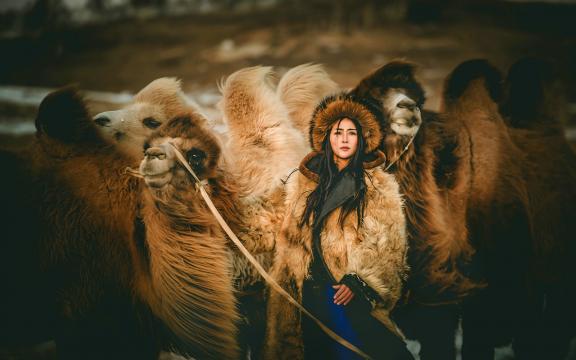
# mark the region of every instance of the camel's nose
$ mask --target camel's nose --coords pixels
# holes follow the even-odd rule
[[[109,125],[111,121],[108,117],[104,116],[100,116],[95,119],[94,118],[94,122],[100,126],[107,126]]]
[[[165,160],[167,155],[165,149],[164,149],[160,147],[151,147],[146,150],[145,155],[147,158],[152,159]]]

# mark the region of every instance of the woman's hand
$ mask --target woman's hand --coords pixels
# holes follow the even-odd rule
[[[338,305],[346,305],[354,298],[354,294],[347,285],[341,284],[337,284],[339,285],[333,285],[333,288],[336,289],[336,292],[333,298],[334,298],[334,303]]]

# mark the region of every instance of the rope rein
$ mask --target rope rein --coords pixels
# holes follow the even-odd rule
[[[271,287],[312,320],[332,339],[365,359],[371,359],[367,354],[337,334],[325,325],[298,302],[273,279],[245,247],[228,225],[214,205],[204,187],[206,182],[199,179],[184,157],[179,150],[174,144],[169,142],[169,144],[173,149],[178,160],[194,178],[196,187],[205,202],[221,227],[240,251],[249,261],[254,266],[258,272]],[[383,171],[386,171],[401,159],[403,155],[408,149],[413,142],[418,132],[419,128],[416,131],[397,158],[385,167]],[[125,173],[139,178],[143,178],[139,171],[131,168],[126,168]]]
[[[196,187],[212,213],[224,231],[241,252],[250,262],[254,266],[258,272],[273,289],[279,293],[311,319],[329,336],[337,342],[366,359],[371,359],[368,355],[352,344],[337,334],[325,325],[307,310],[277,283],[266,271],[244,246],[242,243],[230,228],[214,205],[205,189],[202,181],[197,176],[177,147],[171,143],[168,143],[172,146],[177,158],[180,162],[194,178],[196,182]]]
[[[384,170],[385,171],[386,171],[392,166],[400,160],[403,155],[408,149],[413,142],[420,128],[420,125],[416,130],[414,134],[409,141],[397,158],[392,162],[385,167]]]

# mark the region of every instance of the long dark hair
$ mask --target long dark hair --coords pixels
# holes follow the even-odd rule
[[[308,195],[305,210],[299,224],[299,228],[310,224],[310,216],[313,215],[313,231],[320,231],[324,224],[318,222],[323,203],[325,202],[328,193],[340,173],[334,161],[334,154],[330,142],[330,134],[333,126],[338,126],[342,118],[329,128],[323,140],[322,145],[323,152],[321,154],[322,158],[318,172],[319,178],[317,187]],[[358,136],[358,143],[357,150],[348,164],[342,171],[342,175],[346,172],[350,173],[353,177],[355,181],[355,196],[348,200],[341,206],[342,210],[339,219],[340,226],[343,227],[344,219],[355,209],[357,214],[358,226],[360,227],[363,222],[364,215],[366,187],[365,178],[365,172],[363,167],[364,157],[365,141],[362,135],[362,128],[359,122],[355,119],[350,119],[355,124]]]

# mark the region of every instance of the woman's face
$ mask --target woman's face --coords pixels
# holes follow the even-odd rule
[[[343,118],[332,127],[330,133],[330,142],[332,150],[334,154],[334,159],[339,168],[341,169],[340,164],[346,165],[355,153],[358,146],[358,133],[355,124],[349,118]]]

